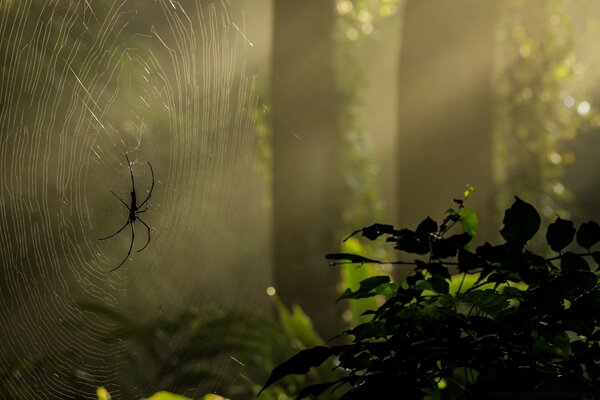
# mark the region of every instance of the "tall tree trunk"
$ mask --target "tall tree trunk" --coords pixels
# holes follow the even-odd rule
[[[498,1],[464,0],[406,0],[399,69],[399,221],[402,226],[414,226],[428,215],[437,220],[451,204],[451,198],[460,198],[466,184],[474,186],[476,191],[470,199],[468,206],[477,210],[484,227],[490,228],[480,236],[486,238],[493,229],[494,203],[493,198],[492,81],[495,25],[498,12]]]
[[[336,332],[338,314],[334,305],[339,271],[326,265],[324,254],[335,250],[339,243],[335,229],[340,219],[340,191],[337,186],[340,181],[339,156],[341,138],[334,75],[334,34],[335,24],[334,3],[330,0],[275,0],[272,88],[274,124],[274,149],[273,186],[275,286],[280,297],[288,305],[299,304],[313,320],[318,330],[326,336]]]

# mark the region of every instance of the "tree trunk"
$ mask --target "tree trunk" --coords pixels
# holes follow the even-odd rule
[[[414,227],[427,216],[440,220],[444,212],[452,205],[451,199],[461,197],[467,183],[476,188],[467,206],[477,211],[484,230],[479,236],[487,239],[494,230],[492,110],[492,91],[491,86],[493,67],[494,39],[498,6],[498,1],[464,0],[451,1],[441,0],[407,0],[404,16],[399,73],[399,221],[402,226]]]
[[[334,304],[339,271],[327,265],[324,258],[325,254],[337,250],[339,242],[335,229],[340,220],[340,191],[337,186],[340,181],[339,156],[341,141],[334,75],[334,33],[335,25],[334,2],[325,0],[276,0],[274,4],[274,28],[272,86],[274,141],[273,187],[275,287],[280,298],[288,305],[299,304],[312,319],[319,332],[327,337],[337,332],[339,315]]]

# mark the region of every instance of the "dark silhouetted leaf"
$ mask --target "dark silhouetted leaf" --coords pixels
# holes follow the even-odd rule
[[[303,388],[298,394],[296,398],[298,400],[306,398],[310,396],[312,398],[316,398],[328,389],[337,383],[337,381],[332,381],[334,382],[330,382],[310,385]]]
[[[449,284],[445,279],[436,277],[433,277],[427,280],[430,282],[432,288],[436,293],[443,294],[448,294],[449,290]]]
[[[546,239],[552,250],[556,252],[560,252],[565,248],[572,242],[575,235],[575,229],[572,221],[562,219],[558,216],[555,221],[549,225],[547,230]]]
[[[447,239],[451,244],[457,248],[464,248],[471,240],[473,236],[471,234],[464,232],[466,233],[456,234],[451,236]]]
[[[572,302],[570,310],[572,310],[574,314],[579,315],[594,316],[596,319],[600,313],[600,288],[596,287],[595,289],[578,297]]]
[[[584,258],[578,255],[571,252],[566,252],[568,253],[563,254],[561,258],[561,272],[565,273],[573,271],[590,271],[589,265]]]
[[[458,256],[458,264],[459,262],[458,268],[459,272],[467,272],[480,267],[481,265],[480,261],[477,255],[474,254],[469,251],[464,249],[460,249]]]
[[[584,248],[589,249],[594,245],[600,241],[600,227],[595,221],[590,221],[585,223],[581,224],[576,236],[576,240],[579,245]]]
[[[362,232],[363,236],[370,240],[374,240],[382,235],[387,234],[391,235],[395,233],[394,227],[392,225],[384,224],[373,224],[373,225],[361,229],[354,232],[343,240],[346,241],[355,235]]]
[[[347,260],[353,263],[360,263],[358,264],[367,263],[376,263],[381,264],[381,262],[377,260],[372,259],[358,255],[346,253],[335,253],[331,254],[327,254],[325,259],[332,260]]]
[[[335,353],[332,348],[321,346],[317,346],[312,348],[306,349],[299,352],[286,361],[275,367],[258,395],[273,384],[286,376],[293,374],[305,374],[309,372],[310,368],[319,366],[327,359]]]
[[[538,230],[541,222],[541,219],[538,213],[532,205],[523,201],[519,198],[515,196],[515,201],[511,207],[506,210],[503,221],[504,226],[500,232],[503,238],[509,243],[522,247],[526,242],[532,238]]]
[[[597,263],[596,264],[600,266],[600,252],[598,251],[596,251],[592,253],[593,260]],[[595,270],[598,271],[598,268]]]
[[[455,257],[457,253],[457,247],[446,239],[444,238],[433,240],[431,248],[432,257],[435,259],[443,259],[448,258]]]
[[[370,357],[368,352],[363,352],[356,355],[353,353],[345,352],[340,355],[339,359],[340,367],[347,369],[351,369],[360,371],[368,368],[370,364]]]
[[[450,278],[450,272],[449,272],[447,267],[442,264],[436,263],[429,263],[431,264],[426,264],[422,267],[433,276],[440,276],[444,278]]]
[[[390,276],[375,276],[367,278],[360,282],[359,290],[353,291],[348,288],[338,299],[338,301],[345,299],[357,299],[371,297],[378,294],[382,294],[382,291],[375,290],[382,287],[390,282]],[[386,285],[386,288],[382,288],[384,291],[387,287]],[[385,292],[389,294],[389,291]]]
[[[399,231],[394,236],[387,239],[388,241],[396,243],[395,244],[394,248],[409,253],[422,255],[427,254],[430,250],[428,241],[422,241],[415,232],[411,231],[407,229],[403,229]]]
[[[438,229],[437,223],[429,217],[428,217],[420,223],[417,228],[416,231],[417,234],[423,236],[433,233],[436,233]]]
[[[363,323],[358,325],[354,328],[346,332],[355,336],[357,340],[361,341],[367,338],[375,338],[386,337],[388,334],[385,323],[384,321],[370,321],[372,322]]]

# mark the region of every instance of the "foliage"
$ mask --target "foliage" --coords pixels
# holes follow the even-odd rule
[[[160,391],[151,396],[146,400],[193,400],[189,398],[164,391]],[[103,387],[99,387],[97,390],[97,396],[98,400],[111,400],[111,397],[107,390]],[[215,394],[208,394],[204,396],[199,400],[229,400],[225,398]]]
[[[415,230],[397,229],[390,225],[375,224],[355,232],[370,240],[386,239],[396,249],[417,259],[393,261],[398,265],[411,265],[415,271],[399,285],[386,276],[371,277],[362,281],[358,289],[346,291],[341,298],[352,299],[382,297],[386,300],[379,308],[364,313],[372,318],[341,334],[349,340],[346,344],[314,347],[301,351],[273,369],[262,391],[291,374],[303,374],[329,360],[336,360],[336,370],[344,373],[340,378],[304,387],[297,398],[335,393],[341,399],[389,398],[390,393],[400,393],[407,399],[429,399],[450,398],[481,399],[489,396],[531,392],[563,392],[583,397],[600,394],[600,287],[597,275],[600,253],[594,249],[600,241],[600,225],[590,221],[575,228],[573,222],[557,218],[548,228],[545,236],[547,244],[557,254],[547,259],[534,253],[526,247],[539,230],[541,217],[533,206],[516,197],[515,203],[505,212],[501,234],[503,242],[497,245],[486,243],[474,249],[471,243],[470,224],[462,200],[455,200],[458,207],[447,212],[441,224],[427,217]],[[361,264],[382,262],[370,257],[341,253],[326,256],[335,264]],[[451,227],[463,225],[463,232],[451,234]],[[450,268],[455,268],[459,273],[452,277]],[[584,250],[575,253],[576,245]]]
[[[499,206],[507,203],[512,193],[520,193],[524,198],[537,204],[542,215],[550,220],[555,212],[566,204],[571,197],[563,182],[564,167],[574,161],[574,155],[565,149],[567,143],[575,138],[580,120],[574,98],[567,94],[578,66],[574,51],[573,22],[565,0],[510,0],[505,6],[499,30],[498,56],[500,64],[497,80],[497,108],[496,163],[498,174],[497,179],[501,190],[498,197]]]
[[[120,363],[125,363],[127,371],[118,383],[126,398],[135,398],[134,394],[128,394],[128,388],[135,387],[148,394],[160,389],[195,397],[208,391],[220,393],[229,398],[240,399],[253,399],[261,388],[257,382],[264,381],[275,364],[283,361],[296,352],[309,347],[324,345],[305,313],[297,306],[289,310],[275,298],[277,319],[244,313],[231,312],[220,314],[187,310],[172,316],[141,322],[103,304],[90,303],[78,305],[85,311],[91,312],[112,323],[113,329],[103,338],[107,345],[125,344],[125,350]],[[312,372],[309,376],[293,378],[283,381],[265,399],[282,400],[293,398],[301,386],[322,380],[336,378],[331,365]]]
[[[378,172],[373,153],[373,146],[363,118],[363,103],[364,89],[369,86],[369,76],[361,62],[360,50],[375,33],[387,35],[396,33],[383,32],[384,21],[394,16],[397,12],[400,0],[337,0],[336,5],[336,47],[335,58],[336,86],[340,103],[340,127],[343,133],[344,149],[342,153],[342,171],[344,171],[344,195],[342,199],[342,224],[354,226],[381,217],[384,206],[376,182]]]

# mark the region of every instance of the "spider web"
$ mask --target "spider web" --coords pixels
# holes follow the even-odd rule
[[[100,384],[108,387],[114,399],[125,398],[118,377],[129,373],[127,366],[113,362],[124,349],[118,342],[106,345],[106,335],[115,325],[79,308],[82,301],[111,307],[140,319],[168,315],[193,307],[203,310],[233,308],[259,310],[265,308],[264,290],[270,270],[265,265],[266,219],[260,203],[262,182],[254,171],[255,156],[254,113],[257,104],[255,81],[246,71],[247,59],[253,47],[244,33],[243,15],[231,5],[216,1],[112,1],[0,0],[0,82],[0,386],[6,396],[31,399],[95,398],[95,388]],[[111,189],[129,204],[132,187],[124,154],[132,161],[138,203],[146,197],[152,182],[147,162],[153,165],[156,185],[143,219],[151,228],[151,243],[143,252],[136,252],[147,240],[145,227],[136,222],[136,238],[131,256],[118,271],[110,272],[125,256],[131,239],[129,227],[110,240],[97,240],[113,233],[127,221],[127,209],[110,193]]]

